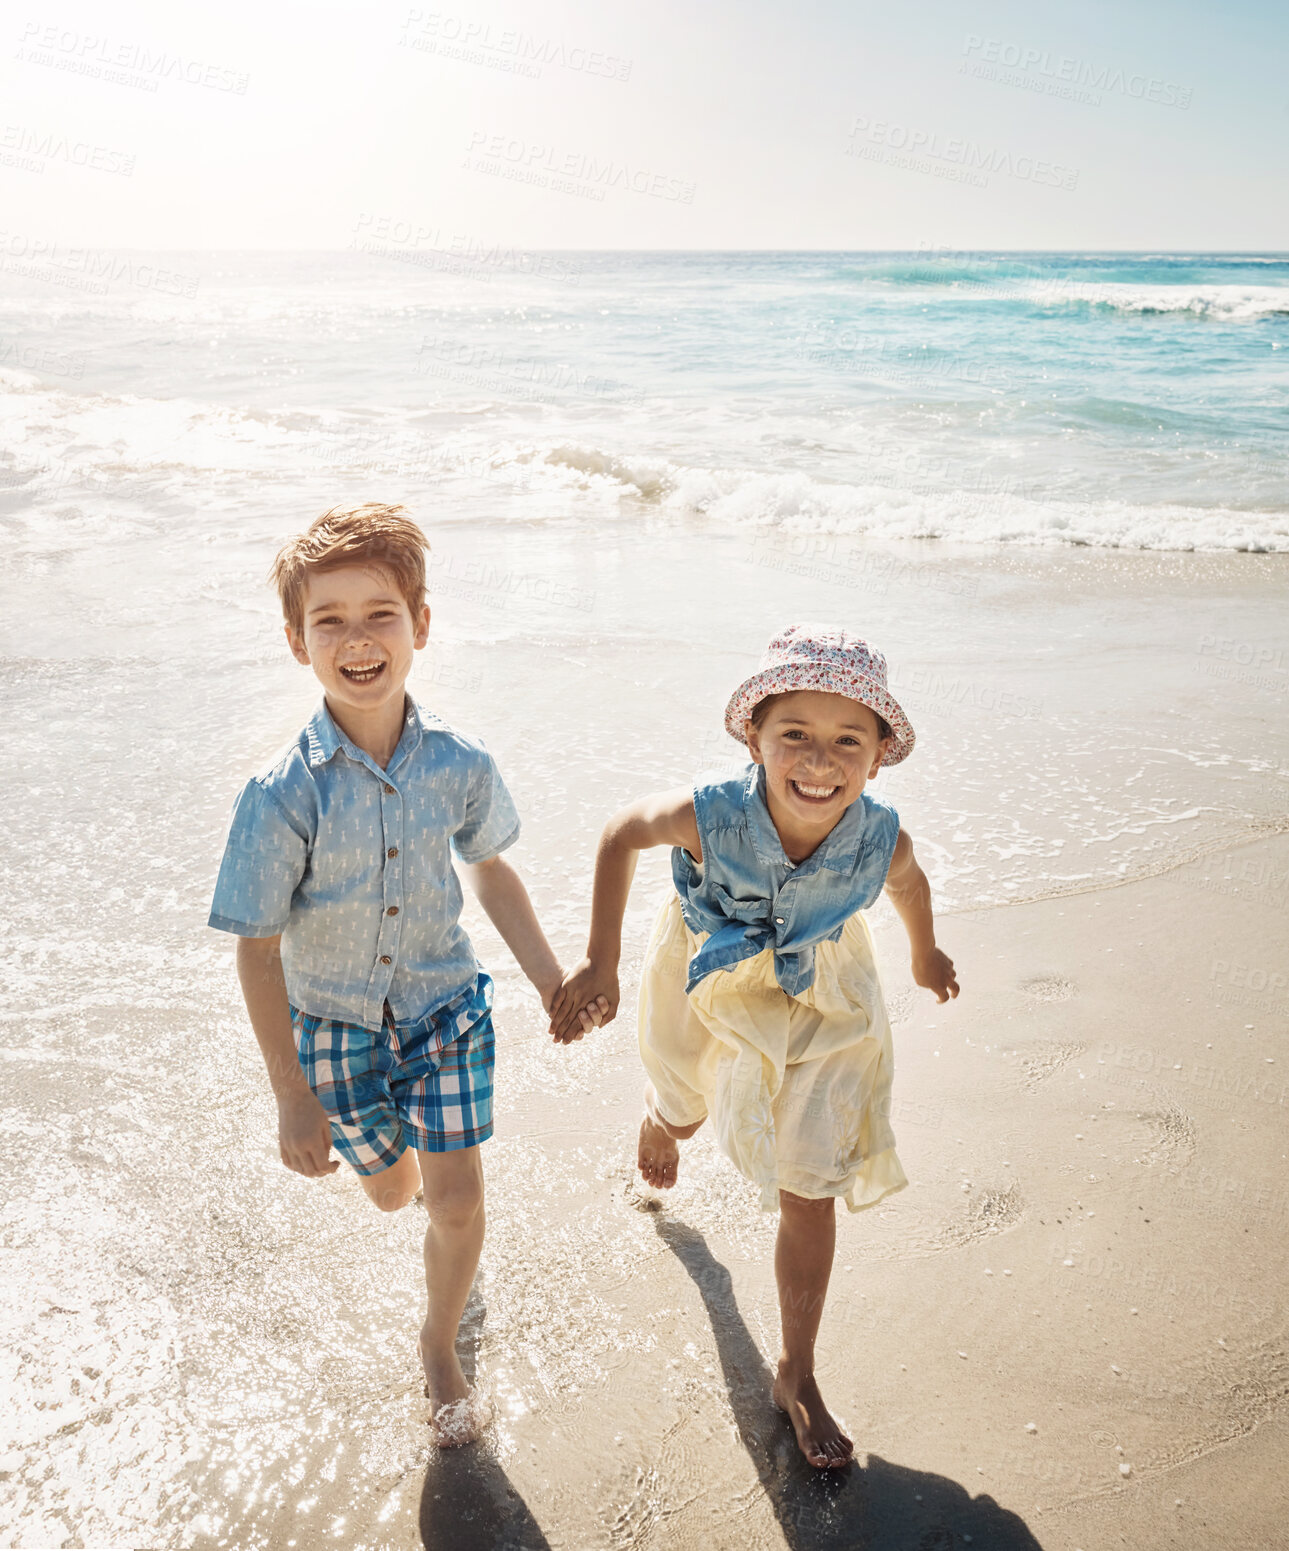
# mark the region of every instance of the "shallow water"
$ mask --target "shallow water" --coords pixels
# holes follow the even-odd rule
[[[374,1214],[345,1175],[308,1183],[280,1169],[271,1104],[232,972],[231,943],[203,926],[230,803],[240,784],[309,714],[315,682],[287,658],[261,578],[274,513],[185,573],[123,591],[134,539],[104,569],[76,548],[45,564],[26,556],[13,583],[25,605],[4,623],[12,800],[25,816],[0,842],[6,938],[5,1131],[14,1139],[3,1222],[11,1424],[5,1533],[15,1545],[125,1542],[174,1545],[405,1544],[414,1523],[435,1543],[435,1503],[493,1502],[479,1529],[514,1522],[515,1544],[583,1545],[574,1526],[598,1523],[613,1546],[649,1544],[690,1484],[684,1523],[710,1525],[710,1544],[774,1544],[784,1525],[757,1473],[791,1478],[791,1446],[766,1417],[746,1364],[775,1349],[771,1224],[705,1138],[687,1151],[685,1181],[664,1219],[707,1268],[710,1310],[630,1177],[638,1075],[628,1014],[610,1036],[561,1053],[547,1046],[536,1006],[490,929],[471,911],[476,943],[499,982],[498,1134],[487,1150],[491,1226],[467,1341],[499,1407],[499,1423],[473,1465],[437,1462],[427,1440],[413,1341],[421,1315],[418,1218]],[[1263,651],[1278,639],[1279,559],[1016,554],[1004,565],[944,547],[871,547],[864,626],[888,651],[919,740],[913,759],[879,777],[931,873],[942,911],[1111,883],[1284,824],[1287,732],[1274,668],[1242,669],[1202,643],[1231,629]],[[856,605],[848,582],[774,568],[734,537],[644,526],[611,548],[538,528],[475,524],[437,528],[434,648],[418,661],[413,691],[490,742],[517,797],[526,832],[515,854],[559,952],[580,950],[595,835],[614,804],[730,757],[718,712],[771,626],[806,612],[835,616]],[[910,1086],[896,1135],[919,1186],[843,1232],[857,1270],[839,1270],[827,1317],[839,1331],[864,1315],[866,1279],[1006,1228],[1018,1204],[1003,1173],[965,1216]],[[747,1480],[733,1492],[703,1481],[732,1387],[748,1396]],[[646,858],[629,913],[626,1003],[666,859]],[[68,622],[97,589],[105,613],[87,654]],[[509,585],[511,575],[557,577],[588,609]],[[742,1377],[726,1374],[711,1322],[729,1311]],[[792,1497],[790,1519],[833,1509]],[[1212,677],[1217,662],[1247,678]]]

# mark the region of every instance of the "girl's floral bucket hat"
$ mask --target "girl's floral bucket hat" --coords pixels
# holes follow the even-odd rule
[[[897,764],[908,756],[915,744],[915,733],[904,712],[887,688],[887,664],[884,655],[844,628],[813,624],[790,625],[770,641],[758,671],[745,680],[730,698],[725,711],[725,727],[732,737],[746,744],[745,724],[755,706],[768,696],[804,689],[840,694],[868,706],[891,725],[893,737],[881,763],[885,766]]]

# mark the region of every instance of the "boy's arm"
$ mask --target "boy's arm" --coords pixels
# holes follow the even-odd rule
[[[557,1040],[581,1037],[574,1030],[580,1013],[597,1000],[601,1003],[601,1024],[613,1021],[620,999],[618,968],[621,951],[621,929],[639,851],[658,846],[684,846],[697,861],[702,857],[691,789],[684,788],[646,798],[616,813],[606,825],[597,848],[590,933],[586,957],[566,978],[551,1008],[551,1028]]]
[[[548,1010],[562,979],[563,971],[538,922],[526,888],[514,867],[499,854],[479,863],[456,862],[484,910],[513,954],[520,967],[541,996],[543,1007]]]
[[[278,1107],[280,1156],[287,1167],[311,1178],[338,1170],[340,1161],[329,1159],[331,1132],[325,1109],[310,1088],[298,1060],[280,956],[280,936],[261,938],[238,937],[236,955],[237,971],[250,1020],[266,1066]]]
[[[902,920],[909,937],[913,978],[917,984],[933,991],[940,1003],[960,994],[952,961],[936,947],[929,882],[915,858],[912,843],[907,831],[900,828],[885,885],[885,892]]]

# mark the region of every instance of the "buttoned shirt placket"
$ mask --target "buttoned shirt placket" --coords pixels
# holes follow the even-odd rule
[[[814,959],[813,946],[785,951],[783,943],[791,940],[798,890],[802,881],[820,871],[836,854],[854,848],[845,818],[821,843],[813,854],[795,867],[785,853],[769,813],[764,791],[764,769],[759,766],[750,776],[745,789],[744,806],[752,845],[759,858],[777,874],[786,874],[777,885],[771,900],[770,924],[773,936],[777,971],[787,968],[783,960],[790,955],[793,966],[783,987],[789,994],[797,994],[813,981]]]
[[[790,936],[798,886],[803,875],[802,868],[813,871],[810,862],[817,860],[814,856],[798,867],[794,867],[784,851],[760,791],[760,782],[764,779],[762,766],[751,774],[745,791],[744,808],[752,847],[760,860],[769,866],[774,874],[786,874],[776,884],[770,902],[770,926],[776,959],[776,971],[782,967],[783,943]],[[798,959],[797,966],[789,977],[790,985],[783,987],[792,995],[799,990],[807,972]],[[753,805],[759,805],[762,811],[756,812]]]
[[[379,807],[383,853],[382,870],[382,907],[376,947],[376,956],[365,1002],[365,1023],[368,1028],[380,1028],[384,1021],[384,1008],[398,965],[398,953],[404,904],[405,797],[391,777],[396,768],[407,764],[420,740],[418,727],[405,748],[404,740],[415,724],[415,714],[409,711],[405,718],[405,730],[387,769],[381,770],[366,753],[350,743],[345,745],[346,754],[361,764],[379,782]]]
[[[402,794],[392,782],[382,776],[380,783],[380,813],[384,853],[382,873],[382,911],[377,943],[377,963],[374,969],[368,1012],[375,1020],[368,1026],[379,1026],[384,1016],[384,1007],[397,966],[403,903],[402,865],[404,800]]]

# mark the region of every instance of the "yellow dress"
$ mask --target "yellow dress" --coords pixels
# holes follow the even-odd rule
[[[658,911],[645,960],[639,998],[639,1048],[654,1089],[655,1116],[685,1127],[710,1115],[720,1148],[760,1190],[763,1210],[778,1210],[780,1189],[808,1198],[841,1197],[851,1212],[869,1207],[908,1184],[895,1149],[889,1118],[894,1052],[868,925],[859,912],[846,919],[839,941],[816,944],[814,983],[797,997],[786,994],[775,980],[773,947],[705,977],[686,995],[687,964],[707,937],[687,927],[678,895],[672,890]]]

